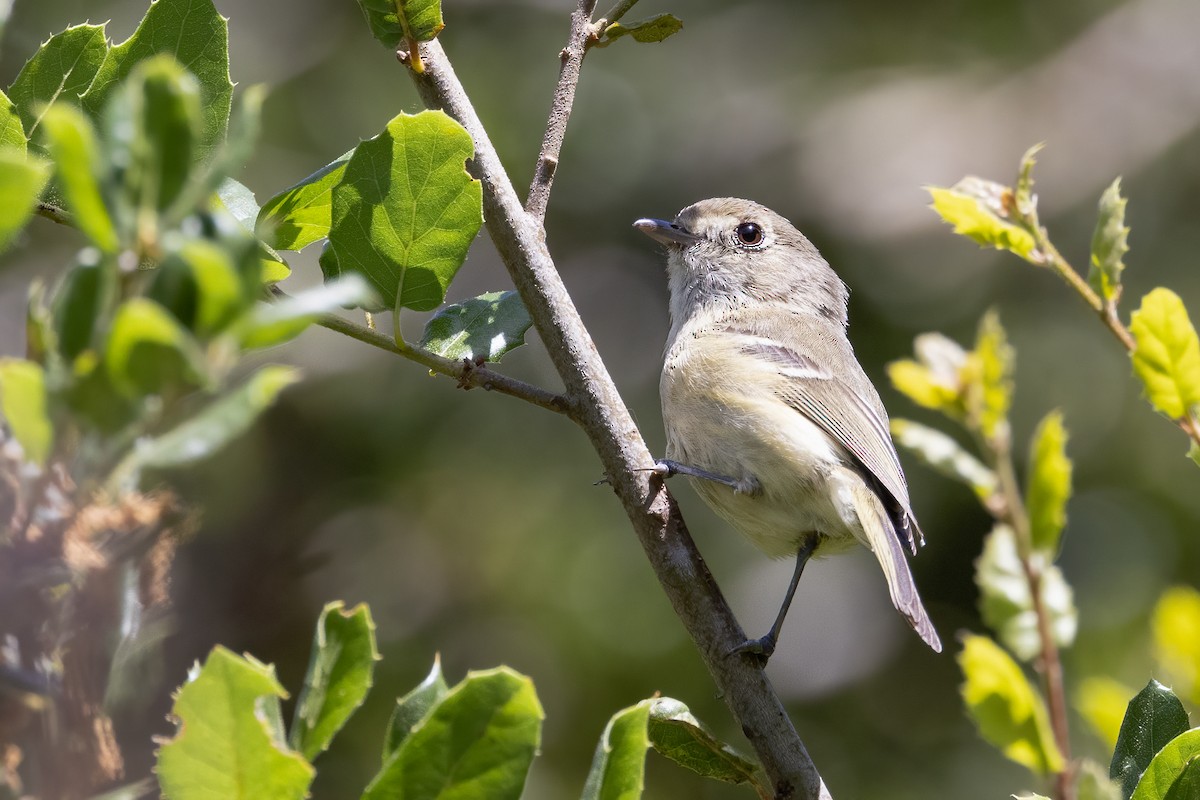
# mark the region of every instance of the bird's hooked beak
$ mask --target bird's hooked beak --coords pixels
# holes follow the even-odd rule
[[[653,239],[664,244],[688,246],[702,239],[702,237],[687,231],[674,222],[664,220],[648,218],[642,218],[634,222],[633,226]]]

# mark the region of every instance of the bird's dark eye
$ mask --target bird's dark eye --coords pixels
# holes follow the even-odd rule
[[[764,237],[761,227],[755,223],[751,222],[744,222],[737,226],[735,231],[738,240],[742,245],[754,247],[762,244]]]

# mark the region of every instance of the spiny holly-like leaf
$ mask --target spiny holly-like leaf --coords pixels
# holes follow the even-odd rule
[[[1028,581],[1022,567],[1013,530],[1006,525],[998,524],[986,538],[983,550],[976,564],[976,582],[980,589],[980,609],[985,623],[995,631],[1003,643],[1022,660],[1030,661],[1042,651],[1038,622]],[[1050,617],[1051,632],[1058,646],[1067,647],[1073,642],[1077,627],[1077,615],[1071,590],[1058,567],[1051,565],[1042,568],[1040,586],[1042,604]]]
[[[444,679],[439,658],[435,656],[434,663],[430,672],[423,682],[398,700],[389,723],[382,756],[385,763],[437,704],[441,702],[449,692],[449,688]]]
[[[45,110],[41,121],[46,139],[57,168],[58,180],[68,208],[74,217],[74,224],[102,251],[112,253],[118,250],[120,244],[115,226],[106,206],[101,187],[102,176],[108,167],[90,121],[78,107],[67,104],[59,104]]]
[[[1156,657],[1166,672],[1172,679],[1176,691],[1195,704],[1200,705],[1200,592],[1189,586],[1180,585],[1169,588],[1163,593],[1155,607],[1152,619]]]
[[[1019,667],[1000,647],[984,636],[967,635],[958,660],[965,677],[962,693],[969,714],[975,722],[984,738],[997,747],[1009,758],[1036,772],[1043,774],[1058,772],[1065,768],[1065,761],[1053,738],[1047,711],[1043,701]]]
[[[1130,800],[1194,800],[1198,796],[1195,792],[1200,786],[1200,727],[1181,733],[1165,745],[1154,757],[1142,776]]]
[[[5,250],[30,219],[39,197],[51,174],[51,167],[48,162],[12,147],[0,147],[0,251]]]
[[[427,322],[420,346],[446,358],[457,360],[481,358],[488,362],[498,362],[505,354],[524,344],[524,334],[532,324],[529,314],[515,291],[488,293],[442,309]]]
[[[347,164],[342,180],[333,190],[332,224],[329,237],[340,273],[358,272],[366,276],[379,296],[390,306],[430,310],[443,303],[448,285],[466,257],[467,251],[482,222],[482,185],[467,174],[463,163],[474,154],[471,137],[461,126],[441,111],[426,111],[416,115],[401,114],[393,119],[379,136],[360,144]]]
[[[289,739],[290,746],[300,752],[310,761],[327,748],[335,735],[364,700],[371,686],[374,663],[379,657],[375,641],[375,627],[367,607],[362,603],[347,611],[340,600],[326,605],[318,621],[305,682],[298,699]]]
[[[439,796],[501,800],[516,800],[520,796],[531,761],[540,743],[541,721],[544,715],[530,679],[503,667],[471,674],[447,694],[387,759],[362,796],[362,800]]]
[[[1026,503],[1028,507],[1032,545],[1051,559],[1057,554],[1061,535],[1066,523],[1066,508],[1071,492],[1072,465],[1066,454],[1067,433],[1064,426],[1061,412],[1053,411],[1044,418],[1035,431],[1031,445]]]
[[[904,419],[891,420],[891,432],[896,443],[910,451],[922,461],[942,474],[967,484],[981,501],[985,501],[994,494],[997,484],[997,475],[949,436],[933,428]]]
[[[1158,752],[1176,737],[1188,729],[1188,716],[1181,703],[1171,690],[1152,679],[1130,702],[1121,726],[1109,773],[1112,778],[1120,781],[1124,797],[1133,794],[1143,774]],[[1163,786],[1163,795],[1170,783]]]
[[[615,23],[609,25],[605,28],[601,38],[594,46],[605,47],[621,37],[628,36],[641,43],[654,43],[663,41],[681,30],[683,26],[682,21],[668,12],[629,24]]]
[[[434,38],[444,27],[441,11],[441,0],[358,0],[373,36],[388,48],[395,49],[402,40],[428,41]]]
[[[70,27],[47,40],[25,64],[9,89],[9,94],[21,116],[26,136],[33,139],[45,110],[58,101],[73,104],[79,104],[79,97],[91,84],[108,52],[108,46],[103,25],[84,24]]]
[[[26,460],[40,466],[44,465],[52,449],[54,433],[49,414],[44,371],[39,364],[21,359],[5,358],[0,360],[0,410],[8,427],[24,452]]]
[[[1135,694],[1134,690],[1115,680],[1102,676],[1092,676],[1081,681],[1074,697],[1074,706],[1078,712],[1105,744],[1108,750],[1115,748],[1123,718],[1130,698]]]
[[[716,738],[699,721],[682,702],[671,698],[659,698],[652,701],[648,731],[651,744],[656,751],[680,765],[708,778],[735,784],[756,782],[759,765],[736,752],[732,747]]]
[[[259,211],[255,227],[259,235],[274,248],[297,251],[328,236],[332,220],[332,190],[341,181],[347,163],[355,151],[351,150],[298,183],[269,199]]]
[[[1129,329],[1137,343],[1132,358],[1134,371],[1142,380],[1148,400],[1155,409],[1172,419],[1184,418],[1200,401],[1200,342],[1182,300],[1171,290],[1160,287],[1153,290],[1143,298],[1140,308],[1133,312]]]
[[[98,116],[115,87],[143,60],[157,54],[170,54],[199,81],[203,122],[194,156],[199,160],[205,159],[224,138],[230,113],[233,86],[230,80],[228,60],[228,36],[226,19],[218,13],[211,0],[154,0],[135,32],[125,42],[110,48],[93,81],[81,99],[85,108],[94,116]]]
[[[647,728],[652,700],[644,700],[636,705],[622,710],[613,715],[607,724],[595,751],[592,764],[581,796],[582,800],[623,800],[627,798],[640,798],[643,790],[646,752],[650,744]]]
[[[22,122],[15,105],[4,93],[0,91],[0,146],[24,153],[27,149],[27,143]]]
[[[323,315],[331,313],[342,307],[374,305],[374,296],[365,280],[360,275],[347,275],[333,281],[272,303],[263,303],[246,319],[241,330],[241,345],[251,349],[278,345],[295,338]]]
[[[950,188],[926,187],[933,199],[932,208],[947,222],[954,226],[954,232],[966,236],[981,245],[1010,251],[1030,261],[1035,261],[1036,242],[1032,234],[1007,219],[1003,199],[1012,191],[998,184],[972,177],[967,178]]]
[[[157,773],[163,794],[169,800],[206,800],[211,797],[226,800],[300,800],[306,796],[315,772],[299,753],[289,750],[267,719],[278,713],[279,699],[288,696],[275,676],[273,668],[249,658],[242,658],[219,646],[211,652],[203,667],[195,669],[180,689],[171,712],[180,724],[176,736],[164,742],[157,753]]]
[[[1129,250],[1127,239],[1130,229],[1124,225],[1127,200],[1120,195],[1120,179],[1118,176],[1100,197],[1097,224],[1092,241],[1088,283],[1106,301],[1117,298],[1121,289],[1121,275],[1125,267],[1122,258]]]

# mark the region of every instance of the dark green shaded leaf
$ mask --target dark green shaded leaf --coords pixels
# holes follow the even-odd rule
[[[729,783],[755,783],[759,765],[736,752],[730,745],[717,739],[695,718],[685,704],[672,698],[659,698],[652,701],[648,729],[650,743],[656,751],[678,764],[705,777]]]
[[[1140,308],[1132,313],[1129,329],[1137,343],[1132,355],[1134,372],[1142,379],[1147,399],[1155,409],[1172,419],[1180,419],[1189,413],[1200,401],[1200,342],[1182,300],[1171,290],[1159,287],[1144,295]]]
[[[533,325],[528,313],[515,290],[488,293],[442,309],[427,322],[420,346],[446,358],[457,360],[473,360],[481,358],[488,362],[497,362],[510,351],[524,344],[524,333]]]
[[[582,800],[620,800],[640,798],[643,790],[646,752],[649,746],[648,724],[652,700],[644,700],[639,703],[614,714],[607,724],[595,751],[591,767],[581,796]]]
[[[54,438],[54,431],[49,415],[47,394],[45,384],[45,374],[41,366],[33,362],[14,358],[2,358],[0,362],[0,408],[8,427],[24,452],[25,460],[43,467],[51,452]]]
[[[1109,771],[1110,777],[1121,782],[1123,796],[1128,797],[1133,793],[1145,771],[1160,750],[1189,727],[1188,715],[1173,691],[1152,679],[1129,703],[1120,731]],[[1165,793],[1169,781],[1163,788]]]
[[[134,157],[142,156],[140,167],[141,207],[166,210],[174,204],[188,182],[195,161],[201,122],[200,86],[197,80],[170,55],[159,55],[146,60],[135,68],[122,91],[130,92],[135,115],[134,123],[141,141],[135,144]]]
[[[219,797],[225,800],[300,800],[306,796],[315,772],[299,753],[289,750],[269,720],[281,699],[287,695],[275,676],[273,668],[235,654],[219,646],[211,652],[203,667],[194,670],[177,694],[171,715],[180,723],[177,734],[158,749],[156,771],[164,797],[170,800],[196,800]]]
[[[374,663],[379,657],[375,641],[375,627],[367,607],[361,603],[347,612],[341,600],[325,605],[318,622],[305,681],[297,702],[289,744],[310,761],[327,749],[332,739],[364,700],[371,686]]]
[[[9,89],[9,94],[21,117],[27,138],[33,138],[45,110],[61,99],[65,103],[78,104],[80,95],[89,88],[108,51],[108,46],[103,25],[84,24],[70,27],[47,40],[25,64]]]
[[[105,365],[114,385],[127,396],[134,397],[178,389],[185,385],[200,385],[203,372],[202,357],[192,337],[164,307],[149,299],[135,298],[123,304],[115,314],[105,352]]]
[[[300,251],[309,244],[327,237],[331,226],[332,190],[341,181],[347,164],[355,150],[351,150],[294,185],[268,200],[259,212],[255,228],[264,241],[278,249]]]
[[[72,105],[60,104],[46,110],[41,121],[49,150],[55,161],[59,185],[75,225],[95,246],[108,253],[116,252],[120,245],[116,229],[105,202],[101,188],[107,166],[91,122],[81,110]]]
[[[115,264],[91,257],[86,250],[80,257],[77,264],[68,272],[56,296],[53,316],[61,355],[70,362],[91,345],[97,317],[104,302],[104,295],[112,289],[111,284],[115,278]]]
[[[20,152],[25,152],[27,148],[27,143],[23,126],[17,110],[12,101],[4,93],[0,91],[0,146],[12,148]]]
[[[47,162],[12,147],[0,147],[0,251],[5,250],[30,219],[38,199],[50,176],[51,168]]]
[[[358,272],[366,276],[381,299],[391,305],[429,311],[444,302],[447,287],[466,257],[467,251],[482,222],[482,188],[465,172],[464,163],[474,153],[471,137],[461,126],[441,111],[426,111],[414,116],[402,114],[394,118],[381,135],[360,144],[347,164],[342,181],[332,191],[332,224],[329,237],[340,273]]]
[[[244,348],[257,348],[274,346],[293,339],[319,318],[342,307],[369,305],[373,304],[373,295],[365,280],[360,275],[348,275],[336,280],[275,302],[260,304],[245,322],[241,332],[241,343]]]
[[[383,752],[384,763],[393,754],[429,713],[450,692],[441,669],[440,658],[436,657],[430,672],[420,684],[398,700],[388,725]]]
[[[440,0],[358,0],[373,36],[387,47],[395,49],[402,40],[430,41],[444,28]]]
[[[1097,224],[1093,235],[1088,280],[1090,286],[1107,302],[1118,297],[1121,289],[1121,275],[1125,267],[1122,258],[1129,250],[1127,239],[1130,229],[1125,226],[1125,211],[1127,200],[1120,195],[1120,178],[1116,178],[1100,197]]]
[[[629,36],[639,43],[654,43],[663,41],[681,30],[683,26],[682,21],[670,13],[664,13],[626,25],[619,22],[611,24],[605,27],[602,37],[596,46],[603,47],[624,36]]]
[[[91,427],[106,434],[116,433],[134,420],[138,412],[138,405],[115,386],[99,355],[93,350],[84,350],[76,358],[72,366],[72,379],[64,395],[67,404],[77,417]]]
[[[156,271],[147,296],[169,310],[183,325],[202,339],[209,338],[225,329],[251,304],[253,298],[248,295],[246,283],[225,249],[209,239],[189,238],[172,244],[166,256]]]
[[[233,86],[229,78],[227,25],[210,0],[154,0],[131,38],[109,50],[93,81],[81,98],[84,106],[93,116],[98,115],[116,86],[129,75],[139,62],[156,54],[170,54],[199,81],[203,122],[194,152],[195,159],[205,159],[224,138],[230,111]]]
[[[1067,433],[1064,426],[1061,412],[1053,411],[1040,422],[1033,436],[1031,447],[1026,501],[1030,522],[1032,545],[1051,559],[1058,554],[1060,538],[1066,523],[1066,507],[1071,494],[1072,464],[1066,454]]]

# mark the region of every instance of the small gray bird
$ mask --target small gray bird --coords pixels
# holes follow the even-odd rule
[[[890,436],[888,417],[876,390],[863,371],[846,336],[848,290],[810,241],[784,218],[760,204],[741,199],[720,198],[701,201],[682,210],[673,222],[639,218],[633,226],[667,246],[671,323],[661,381],[661,399],[667,438],[666,458],[654,467],[662,475],[685,474],[711,508],[771,557],[797,556],[795,571],[778,616],[767,635],[736,649],[769,658],[808,557],[846,551],[859,542],[874,553],[886,577],[892,603],[931,648],[940,653],[942,644],[919,598],[905,555],[924,539],[911,508],[906,482]]]

